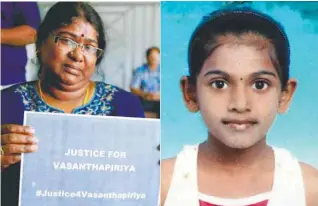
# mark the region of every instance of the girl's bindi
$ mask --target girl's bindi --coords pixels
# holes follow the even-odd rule
[[[84,34],[81,34],[82,39],[84,36]]]

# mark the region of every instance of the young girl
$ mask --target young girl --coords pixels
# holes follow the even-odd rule
[[[318,206],[318,171],[310,166],[298,161],[286,150],[269,146],[266,142],[266,135],[277,114],[287,112],[297,85],[296,80],[289,78],[289,61],[290,55],[288,39],[281,25],[268,16],[257,11],[246,8],[220,10],[203,19],[192,35],[188,51],[188,56],[190,75],[181,79],[181,86],[185,103],[190,112],[200,111],[204,122],[208,130],[208,137],[206,141],[196,146],[188,146],[183,149],[176,158],[164,160],[161,165],[161,205],[170,206],[222,206]]]

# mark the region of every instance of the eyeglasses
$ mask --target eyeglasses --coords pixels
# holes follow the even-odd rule
[[[95,47],[91,45],[86,45],[80,44],[76,42],[69,38],[58,36],[52,35],[54,41],[59,47],[69,51],[73,51],[74,50],[78,47],[80,47],[84,54],[90,56],[95,56],[98,58],[103,54],[103,50],[99,48]]]

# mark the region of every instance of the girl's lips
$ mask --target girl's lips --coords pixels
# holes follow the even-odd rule
[[[232,129],[234,129],[238,131],[243,131],[248,129],[252,127],[254,124],[246,123],[248,124],[243,123],[245,124],[230,123],[224,125],[226,125],[226,126]]]
[[[252,127],[259,122],[256,121],[258,120],[252,119],[226,119],[222,120],[223,125],[224,124],[228,127],[235,130],[239,131],[243,131],[248,129]]]
[[[256,119],[250,118],[246,118],[248,119],[222,119],[222,122],[225,124],[232,124],[230,123],[237,124],[256,124],[258,121]]]

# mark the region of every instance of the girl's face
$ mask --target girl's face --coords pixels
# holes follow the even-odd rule
[[[269,129],[275,118],[277,112],[286,112],[296,87],[296,81],[291,79],[287,85],[286,91],[282,92],[281,87],[281,83],[276,70],[272,63],[267,49],[258,49],[254,46],[250,45],[236,44],[226,44],[217,48],[205,62],[197,78],[197,82],[195,87],[188,84],[187,80],[183,83],[184,92],[184,96],[188,106],[193,111],[195,106],[199,110],[211,136],[217,139],[225,145],[231,148],[244,149],[252,146],[265,137]]]

